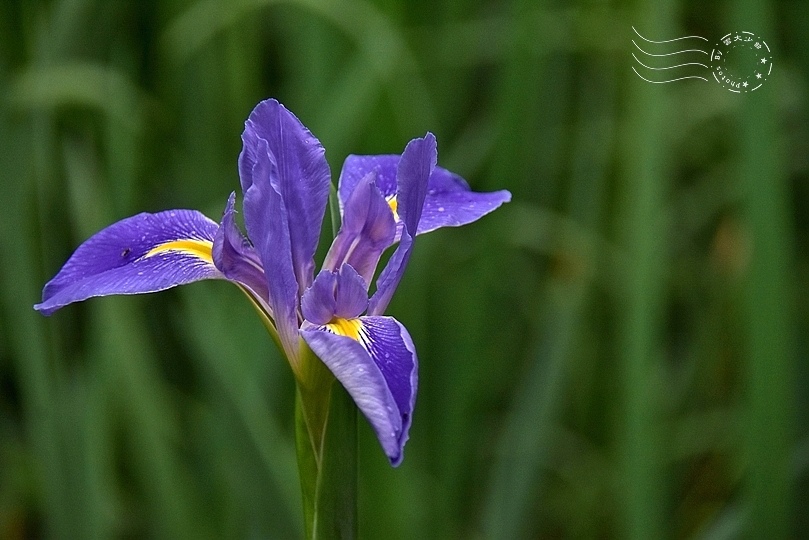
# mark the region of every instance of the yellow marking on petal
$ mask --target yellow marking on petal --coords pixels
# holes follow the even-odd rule
[[[206,240],[184,239],[182,240],[170,241],[156,246],[146,253],[143,258],[146,258],[163,253],[170,252],[176,252],[196,257],[210,264],[213,264],[212,255],[212,242]]]
[[[325,325],[327,329],[338,335],[349,337],[356,341],[360,342],[361,331],[364,329],[362,323],[358,318],[353,319],[333,318],[332,321]]]
[[[395,194],[386,198],[386,199],[396,221],[400,219],[397,211],[398,207],[398,203],[396,194]]]

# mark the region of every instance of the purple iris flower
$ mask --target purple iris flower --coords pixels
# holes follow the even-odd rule
[[[437,166],[436,141],[432,134],[410,141],[401,155],[349,156],[342,167],[338,192],[343,222],[318,275],[314,276],[314,257],[329,195],[330,173],[322,145],[300,121],[282,105],[273,99],[259,103],[246,122],[239,165],[247,238],[239,230],[234,221],[235,194],[230,195],[220,224],[193,210],[172,210],[153,214],[142,213],[110,225],[84,242],[43,290],[43,301],[34,308],[47,316],[70,303],[97,296],[153,292],[204,279],[226,279],[238,285],[252,301],[285,354],[296,377],[301,381],[301,363],[307,346],[322,360],[351,396],[370,423],[392,465],[399,465],[408,435],[417,388],[417,358],[412,339],[401,322],[383,314],[401,278],[413,247],[413,236],[447,226],[456,226],[474,221],[511,199],[509,192],[473,193],[461,178]],[[374,293],[368,294],[382,251],[399,242],[377,279]]]

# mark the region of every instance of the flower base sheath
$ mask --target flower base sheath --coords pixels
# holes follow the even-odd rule
[[[383,315],[408,263],[416,236],[446,226],[458,226],[473,222],[511,199],[509,192],[474,193],[462,178],[438,166],[436,142],[432,133],[410,141],[401,155],[348,156],[339,177],[338,197],[342,224],[316,277],[314,257],[328,200],[331,176],[322,145],[297,118],[273,98],[259,103],[246,121],[238,167],[240,176],[246,237],[234,223],[235,193],[229,196],[220,224],[193,210],[172,210],[152,214],[142,213],[114,223],[85,241],[44,288],[42,302],[34,307],[47,316],[68,304],[98,296],[153,292],[204,279],[225,279],[238,285],[255,305],[301,382],[306,347],[310,348],[340,382],[371,425],[392,465],[399,465],[411,422],[418,382],[416,349],[405,327],[393,317]],[[371,287],[381,254],[395,244],[395,250]]]

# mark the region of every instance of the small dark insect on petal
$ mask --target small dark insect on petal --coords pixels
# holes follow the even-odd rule
[[[130,254],[131,250],[130,248],[126,248],[122,251],[121,256],[123,258],[125,258]]]

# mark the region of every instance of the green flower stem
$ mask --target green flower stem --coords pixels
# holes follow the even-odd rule
[[[302,376],[298,383],[296,397],[296,448],[302,492],[306,535],[308,539],[356,538],[357,520],[357,409],[351,398],[323,364],[304,344],[305,352],[302,363]]]
[[[356,406],[341,384],[335,382],[333,375],[302,339],[300,345],[301,359],[298,367],[295,418],[297,456],[302,492],[306,539],[352,539],[357,537],[357,411]],[[333,234],[336,235],[340,225],[339,205],[335,187],[332,183],[330,187],[329,204]]]
[[[328,420],[323,440],[323,451],[317,487],[313,534],[314,539],[353,539],[357,537],[357,407],[340,383],[334,383],[332,387]]]

